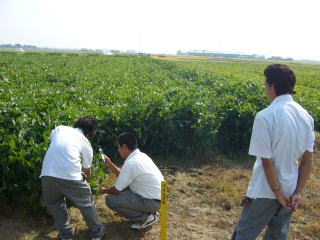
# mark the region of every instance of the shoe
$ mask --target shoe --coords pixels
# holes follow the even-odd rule
[[[99,237],[93,238],[90,239],[92,240],[102,240],[105,234],[104,232],[103,235]]]
[[[59,240],[73,240],[71,238],[69,239],[62,238],[59,234],[57,238]]]
[[[145,222],[144,223],[140,223],[138,222],[131,225],[131,229],[138,230],[146,228],[158,222],[158,220],[159,220],[157,215],[155,214],[150,214],[147,218]]]
[[[93,238],[91,239],[94,240],[100,240],[104,237],[102,235],[101,237]]]
[[[59,240],[74,240],[71,238],[62,238],[60,234],[61,233],[58,233],[57,238]],[[75,233],[75,229],[73,226],[71,230],[72,234],[73,236]]]

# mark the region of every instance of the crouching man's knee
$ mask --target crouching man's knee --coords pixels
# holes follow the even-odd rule
[[[106,196],[105,201],[107,207],[113,210],[116,208],[116,200],[114,196],[115,195],[109,194],[110,195]]]

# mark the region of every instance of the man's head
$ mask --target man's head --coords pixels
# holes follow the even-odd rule
[[[120,134],[117,139],[118,145],[118,151],[122,158],[127,158],[129,154],[133,151],[138,148],[137,140],[134,134],[133,134],[129,132],[125,132],[121,134]]]
[[[264,74],[266,78],[266,94],[269,99],[273,100],[275,97],[286,94],[295,94],[294,87],[296,82],[296,78],[294,73],[287,65],[283,64],[274,64],[267,66],[264,71]]]
[[[83,132],[83,133],[87,138],[94,137],[97,131],[97,121],[95,118],[85,117],[81,117],[74,123],[74,127],[77,128],[81,129]]]

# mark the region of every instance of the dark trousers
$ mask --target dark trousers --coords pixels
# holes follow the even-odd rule
[[[133,192],[128,188],[127,188],[120,193],[121,194],[115,195],[109,194],[106,198],[106,205],[111,209],[115,211],[124,217],[132,221],[139,222],[144,222],[150,214],[157,212],[160,208],[160,201],[151,199],[147,199]]]
[[[99,220],[94,203],[93,198],[90,187],[85,179],[81,180],[67,180],[46,176],[41,177],[42,185],[42,189],[43,199],[45,204],[48,209],[54,220],[55,225],[59,231],[60,237],[67,239],[72,239],[74,232],[73,226],[71,225],[65,201],[65,197],[72,201],[80,210],[89,229],[93,238],[96,238],[104,235],[105,229],[103,224]]]
[[[281,206],[281,205],[277,199],[257,198],[259,199],[251,199],[250,203],[244,208],[241,214],[239,222],[233,233],[231,240],[255,240],[266,225],[267,229],[264,236],[263,240],[286,240],[288,237],[289,228],[291,220],[292,211],[289,210]]]

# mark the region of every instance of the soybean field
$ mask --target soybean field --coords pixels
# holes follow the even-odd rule
[[[234,153],[247,151],[254,115],[269,104],[263,94],[264,77],[263,70],[272,61],[245,61],[209,58],[194,59],[190,58],[167,58],[157,59],[149,57],[125,56],[107,56],[95,54],[28,52],[22,53],[0,52],[0,177],[0,199],[7,201],[26,202],[33,210],[42,208],[40,193],[41,185],[39,179],[42,160],[49,143],[49,136],[53,128],[58,125],[71,125],[79,116],[91,116],[99,119],[99,130],[92,142],[95,153],[100,146],[112,157],[116,157],[115,137],[123,131],[133,131],[137,136],[142,150],[152,155],[164,156],[173,155],[179,157],[196,157],[198,153]],[[295,100],[304,106],[311,114],[315,121],[315,130],[320,131],[320,65],[291,62],[287,63],[297,74],[297,83]],[[94,173],[91,184],[94,191],[102,182],[106,181],[102,166],[98,162],[98,153],[94,160]]]

